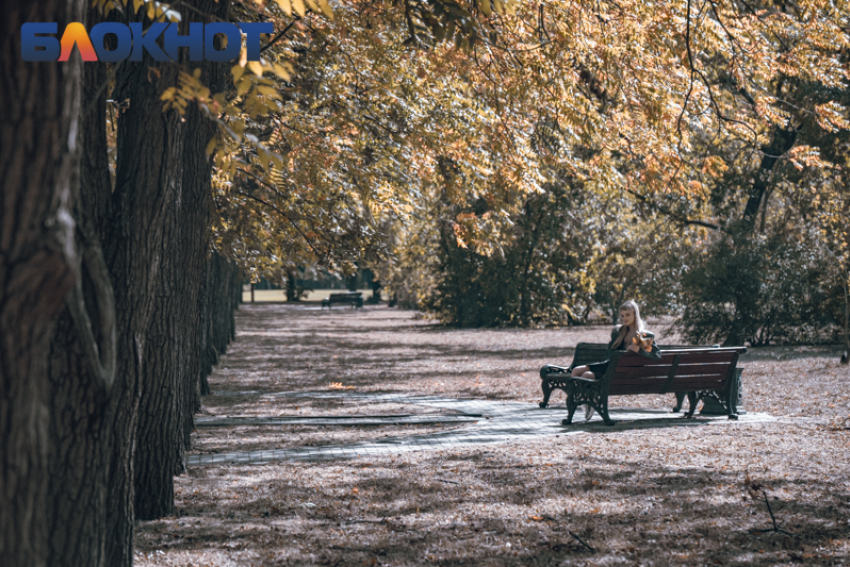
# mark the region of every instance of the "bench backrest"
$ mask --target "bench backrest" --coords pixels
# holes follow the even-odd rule
[[[672,350],[661,350],[662,360],[652,360],[630,352],[616,352],[612,354],[611,361],[604,378],[607,383],[608,395],[621,395],[651,393],[685,392],[697,390],[727,390],[735,374],[735,369],[739,355],[747,351],[745,347],[733,347],[729,348],[709,347]]]
[[[345,300],[358,299],[363,296],[361,292],[346,292],[344,293],[331,293],[329,297],[330,301],[341,301]]]
[[[576,347],[571,368],[581,365],[603,361],[608,358],[607,344],[589,343],[579,343]],[[660,350],[673,350],[702,348],[714,348],[716,347],[700,346],[672,345],[664,345],[658,344]]]

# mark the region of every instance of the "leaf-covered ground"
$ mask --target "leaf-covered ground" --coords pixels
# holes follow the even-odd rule
[[[320,464],[292,463],[194,468],[176,479],[179,516],[137,524],[137,565],[499,565],[850,565],[850,371],[839,363],[836,348],[761,348],[744,356],[745,409],[776,415],[778,422],[698,428],[677,427],[596,433]],[[540,399],[538,368],[546,363],[567,362],[579,341],[604,342],[608,327],[531,330],[449,330],[414,317],[414,313],[383,308],[318,310],[288,305],[246,305],[238,313],[238,337],[210,379],[215,394],[204,400],[206,416],[380,415],[428,411],[421,406],[271,395],[281,392],[305,394],[352,387],[356,390],[489,398],[534,402]],[[210,452],[344,443],[441,429],[432,426],[351,428],[284,426],[200,428],[195,435],[195,451]],[[669,407],[672,396],[612,398],[613,407]]]

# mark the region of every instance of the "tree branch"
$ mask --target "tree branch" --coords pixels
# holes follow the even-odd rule
[[[668,209],[649,200],[646,196],[642,195],[631,189],[626,189],[627,192],[651,208],[669,217],[678,223],[685,225],[689,225],[700,226],[714,230],[718,230],[723,232],[727,232],[722,226],[697,219],[690,219],[682,216]]]

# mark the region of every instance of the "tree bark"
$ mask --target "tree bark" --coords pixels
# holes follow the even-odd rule
[[[193,423],[193,414],[200,404],[194,383],[198,380],[200,355],[197,337],[199,320],[198,305],[199,283],[202,279],[208,246],[207,235],[211,197],[211,162],[205,151],[206,145],[215,132],[215,127],[194,105],[187,110],[182,134],[181,161],[182,169],[173,201],[167,207],[160,253],[161,263],[146,351],[135,464],[135,502],[136,518],[155,519],[172,513],[174,509],[173,475],[185,471],[184,457]],[[228,3],[201,0],[188,3],[193,9],[181,32],[188,34],[188,19],[197,21],[200,12],[212,15],[208,21],[227,18]],[[223,87],[221,65],[206,63],[200,65],[203,79],[215,90]]]
[[[292,302],[299,301],[299,297],[297,292],[296,279],[296,274],[294,270],[290,270],[287,272],[286,291],[286,298],[288,302]]]
[[[129,99],[129,108],[120,116],[118,129],[116,186],[113,195],[114,213],[107,226],[108,233],[104,245],[114,287],[118,335],[117,352],[116,391],[107,409],[103,439],[110,447],[107,511],[106,564],[112,567],[131,566],[134,511],[134,455],[139,405],[146,369],[145,352],[161,264],[167,208],[173,206],[182,177],[182,130],[179,116],[175,112],[163,113],[160,96],[165,87],[176,85],[177,67],[172,64],[157,64],[147,57],[140,63],[124,62],[116,77],[116,88],[112,98],[123,101]]]
[[[544,221],[545,209],[538,199],[531,198],[526,202],[525,213],[525,220],[532,225],[526,247],[523,253],[522,264],[522,272],[520,284],[520,320],[524,326],[530,322],[530,304],[529,283],[530,271],[534,256],[539,242],[541,229],[540,226]],[[533,211],[535,204],[537,207],[537,211]]]
[[[80,287],[74,293],[91,321],[100,322],[92,329],[98,349],[97,356],[107,356],[106,369],[93,367],[90,362],[92,355],[86,352],[87,341],[73,321],[80,318],[70,307],[63,312],[52,338],[48,355],[51,392],[50,462],[48,499],[50,510],[49,564],[53,566],[104,566],[108,461],[108,446],[100,442],[108,396],[106,392],[90,387],[100,372],[114,373],[115,316],[113,291],[100,246],[103,230],[100,222],[110,214],[112,190],[108,164],[106,132],[106,93],[102,86],[107,80],[107,67],[100,63],[90,63],[85,66],[83,80],[83,98],[86,102],[81,130],[82,161],[80,171],[80,195],[74,214],[77,224],[78,239],[87,256]]]
[[[82,67],[78,57],[63,63],[41,63],[23,62],[20,49],[20,27],[24,21],[56,21],[61,30],[67,23],[81,19],[85,3],[79,0],[32,2],[13,0],[4,4],[0,61],[0,108],[4,108],[4,118],[0,124],[0,180],[3,190],[0,200],[0,512],[0,555],[4,565],[46,566],[49,534],[47,503],[50,414],[48,408],[49,387],[45,354],[59,314],[65,307],[66,297],[79,280],[71,210],[76,197],[79,163],[80,78]]]

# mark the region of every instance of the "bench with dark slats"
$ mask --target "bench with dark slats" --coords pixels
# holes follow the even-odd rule
[[[546,407],[553,390],[560,389],[567,394],[568,417],[563,420],[563,424],[570,424],[577,406],[587,404],[592,406],[608,425],[613,423],[608,414],[608,396],[673,393],[688,396],[690,405],[686,418],[692,417],[699,400],[709,398],[716,400],[723,408],[730,419],[737,419],[736,402],[737,393],[733,385],[737,377],[735,370],[739,356],[746,352],[746,347],[721,348],[717,347],[665,347],[661,352],[662,360],[652,360],[628,351],[615,351],[610,354],[609,365],[605,375],[596,379],[572,378],[569,370],[574,367],[605,359],[608,355],[607,346],[579,343],[573,362],[567,369],[548,365],[541,370],[544,399],[540,404],[541,408]]]
[[[567,373],[577,366],[586,365],[608,359],[608,345],[603,343],[583,343],[578,344],[574,352],[573,359],[569,367],[563,367],[548,365],[541,369],[542,387],[544,395],[544,399],[540,404],[541,409],[547,407],[550,396],[554,389],[561,389],[565,391],[562,373]],[[660,350],[678,350],[698,348],[718,348],[720,345],[705,346],[683,345],[659,345]],[[673,408],[674,413],[680,411],[686,392],[676,392],[677,405]],[[546,379],[543,375],[548,370],[550,379]]]
[[[322,299],[321,304],[322,308],[326,307],[331,308],[332,304],[337,303],[348,303],[352,305],[352,308],[356,307],[361,308],[363,307],[363,300],[361,292],[343,292],[339,293],[331,293],[328,298]]]

